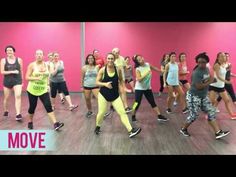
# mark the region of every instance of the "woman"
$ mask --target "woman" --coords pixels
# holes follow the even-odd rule
[[[125,110],[124,105],[119,94],[119,82],[123,83],[124,82],[122,76],[121,70],[115,67],[114,60],[115,62],[115,57],[113,53],[108,53],[106,59],[107,57],[107,64],[101,69],[100,70],[96,79],[96,83],[99,87],[100,85],[100,90],[98,94],[98,113],[96,119],[96,125],[95,132],[96,134],[100,134],[100,128],[102,124],[104,116],[106,112],[107,108],[107,103],[110,102],[116,111],[119,115],[121,119],[121,121],[128,131],[129,133],[129,137],[131,138],[135,136],[141,132],[141,128],[132,128]]]
[[[36,61],[30,63],[27,69],[26,76],[26,80],[29,81],[27,88],[27,92],[29,101],[29,105],[30,105],[28,110],[29,116],[28,128],[33,130],[33,117],[37,106],[37,102],[38,98],[40,99],[44,106],[46,110],[50,120],[53,122],[54,126],[54,130],[59,130],[63,125],[64,127],[64,123],[60,122],[57,122],[55,115],[52,109],[52,106],[50,101],[50,97],[48,92],[49,76],[49,69],[47,65],[43,60],[43,51],[41,50],[37,50],[35,55]]]
[[[191,87],[187,94],[186,98],[190,113],[180,131],[184,136],[190,136],[190,135],[187,130],[187,128],[197,119],[200,110],[204,111],[208,116],[208,122],[209,124],[213,129],[215,133],[215,139],[219,139],[229,134],[231,132],[227,131],[222,131],[216,121],[215,115],[216,115],[215,109],[207,96],[209,83],[210,84],[216,82],[216,78],[215,80],[213,76],[211,76],[209,70],[206,65],[209,61],[209,57],[204,53],[200,53],[200,54],[196,56],[195,60],[196,60],[197,65],[194,69],[192,75],[192,80]]]
[[[69,110],[72,111],[79,106],[77,105],[73,105],[71,99],[70,95],[69,94],[66,82],[64,76],[64,65],[63,61],[59,59],[59,54],[56,52],[54,52],[54,58],[52,62],[50,62],[50,75],[51,93],[51,97],[53,109],[55,109],[55,100],[57,93],[57,91],[61,90],[65,96],[65,98],[67,102],[69,105]]]
[[[97,98],[98,93],[99,89],[99,88],[96,84],[96,78],[98,73],[99,67],[100,66],[96,65],[95,57],[91,54],[89,54],[86,58],[85,62],[85,66],[83,66],[82,71],[82,77],[81,84],[83,87],[83,91],[85,98],[86,104],[88,111],[86,114],[87,119],[93,115],[91,101],[91,92]]]
[[[124,70],[125,72],[125,83],[130,85],[131,89],[131,91],[128,89],[125,90],[128,92],[133,92],[133,94],[135,90],[134,89],[133,73],[133,68],[131,64],[130,66],[130,58],[128,55],[126,58],[125,56],[125,60],[124,58],[126,65]]]
[[[144,61],[144,58],[140,55],[135,55],[133,58],[134,64],[135,62],[136,74],[135,93],[135,104],[134,102],[132,117],[132,121],[136,121],[136,113],[139,107],[142,100],[142,95],[144,94],[147,100],[157,115],[157,120],[161,121],[165,121],[169,120],[162,115],[161,115],[160,111],[155,102],[153,94],[151,87],[151,70],[157,71],[160,72],[161,70],[155,67]]]
[[[229,61],[229,54],[227,53],[225,53],[226,61],[225,66],[226,64],[226,71],[227,69],[225,78],[228,82],[229,81],[231,80],[231,76],[234,77],[236,77],[236,75],[232,73],[231,72],[232,65]],[[228,84],[230,83],[225,83],[225,90],[227,91],[231,98],[234,104],[236,105],[236,100],[235,93],[232,83]],[[217,101],[215,106],[217,107],[219,103],[222,99],[222,97],[220,96],[218,96]]]
[[[161,61],[161,66],[160,81],[160,87],[159,91],[158,96],[162,96],[161,95],[164,89],[164,81],[163,76],[165,69],[166,64],[168,64],[169,60],[169,54],[164,54],[164,55]]]
[[[173,92],[175,92],[179,95],[179,99],[182,106],[182,111],[184,114],[188,112],[188,108],[186,107],[186,103],[184,99],[184,93],[179,83],[179,69],[178,65],[176,61],[176,54],[175,52],[171,52],[169,56],[170,58],[170,62],[166,65],[165,70],[163,77],[164,81],[164,87],[168,86],[168,93],[167,104],[167,108],[166,112],[169,114],[172,113],[171,108],[172,105],[175,98],[173,94]]]
[[[23,63],[21,58],[17,57],[16,58],[14,54],[15,52],[15,48],[10,45],[5,47],[5,52],[8,56],[5,58],[1,59],[1,74],[3,74],[4,75],[3,84],[4,97],[3,104],[3,109],[4,113],[3,116],[8,117],[9,112],[8,107],[8,102],[11,91],[13,89],[15,97],[16,120],[19,121],[22,119],[21,110],[21,98],[22,88],[23,68]]]
[[[234,113],[233,112],[230,104],[231,104],[230,100],[227,93],[225,89],[225,83],[230,84],[232,83],[226,79],[226,72],[227,72],[226,68],[227,66],[225,62],[226,62],[225,54],[223,52],[219,52],[221,53],[218,53],[213,68],[214,72],[214,76],[217,80],[217,82],[210,84],[209,89],[209,97],[213,105],[216,105],[216,99],[218,94],[221,96],[225,103],[226,108],[229,114],[231,119],[236,119],[236,114]]]

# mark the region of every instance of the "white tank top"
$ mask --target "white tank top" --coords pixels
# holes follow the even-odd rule
[[[214,76],[217,80],[218,81],[209,85],[219,88],[224,88],[225,84],[226,83],[218,79],[218,76],[217,78],[216,74],[214,70]],[[225,67],[224,66],[220,66],[219,75],[221,78],[225,79],[226,75],[226,71],[227,72]]]

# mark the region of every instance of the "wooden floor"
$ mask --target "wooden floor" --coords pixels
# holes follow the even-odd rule
[[[211,128],[209,126],[202,113],[197,121],[192,124],[189,129],[190,137],[185,137],[180,134],[179,130],[186,116],[181,113],[179,106],[173,108],[174,114],[166,115],[165,111],[166,107],[166,94],[159,97],[155,96],[156,101],[163,112],[170,120],[165,123],[159,123],[152,109],[144,98],[137,114],[138,121],[137,126],[141,126],[142,132],[136,137],[132,139],[128,138],[128,134],[116,113],[104,120],[102,127],[102,133],[98,136],[94,134],[95,122],[95,115],[89,119],[85,117],[86,111],[85,102],[81,94],[71,94],[73,102],[79,104],[79,109],[72,112],[68,111],[67,105],[61,105],[58,98],[55,113],[58,120],[63,121],[65,125],[60,132],[55,132],[56,142],[56,151],[30,151],[26,152],[18,151],[0,151],[0,154],[56,154],[60,155],[64,154],[87,155],[95,155],[100,154],[111,155],[134,155],[187,154],[236,154],[236,121],[230,120],[223,103],[220,104],[221,112],[217,115],[219,123],[224,130],[226,129],[231,131],[231,134],[220,140],[216,140]],[[13,96],[11,97],[10,116],[9,118],[0,117],[0,130],[27,130],[27,120],[26,118],[28,106],[28,101],[27,96],[23,94],[22,114],[24,118],[21,124],[15,121],[15,112]],[[41,103],[39,101],[34,120],[34,125],[35,129],[39,129],[48,130],[53,128]],[[97,102],[93,98],[93,106],[95,114],[97,111]],[[3,115],[2,102],[2,93],[1,96],[0,114]],[[133,95],[129,95],[129,104],[133,103]]]

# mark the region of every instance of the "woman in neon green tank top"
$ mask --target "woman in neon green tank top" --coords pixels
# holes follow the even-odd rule
[[[33,118],[35,110],[37,106],[37,102],[38,98],[40,99],[44,106],[47,112],[50,119],[54,124],[54,128],[55,130],[59,130],[63,125],[64,127],[64,123],[58,122],[57,121],[54,113],[52,109],[52,106],[50,101],[50,97],[48,92],[49,74],[49,70],[48,66],[44,61],[43,51],[41,50],[36,50],[35,57],[36,61],[30,63],[27,69],[26,76],[26,80],[29,81],[27,88],[27,91],[29,100],[29,104],[30,106],[28,110],[29,116],[28,128],[33,130]]]

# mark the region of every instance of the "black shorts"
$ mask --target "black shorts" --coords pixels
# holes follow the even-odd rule
[[[127,78],[129,79],[125,79],[125,83],[129,83],[133,81],[133,79],[131,78]]]
[[[186,85],[184,84],[188,83],[188,80],[179,80],[182,85]]]
[[[224,86],[223,88],[218,88],[210,85],[209,87],[209,91],[214,91],[218,93],[224,92],[225,90]]]
[[[87,90],[99,89],[99,87],[87,87],[83,86],[84,89]]]
[[[4,87],[11,89],[15,86],[18,85],[22,85],[22,81],[16,81],[14,82],[4,82],[3,86],[4,84]]]

